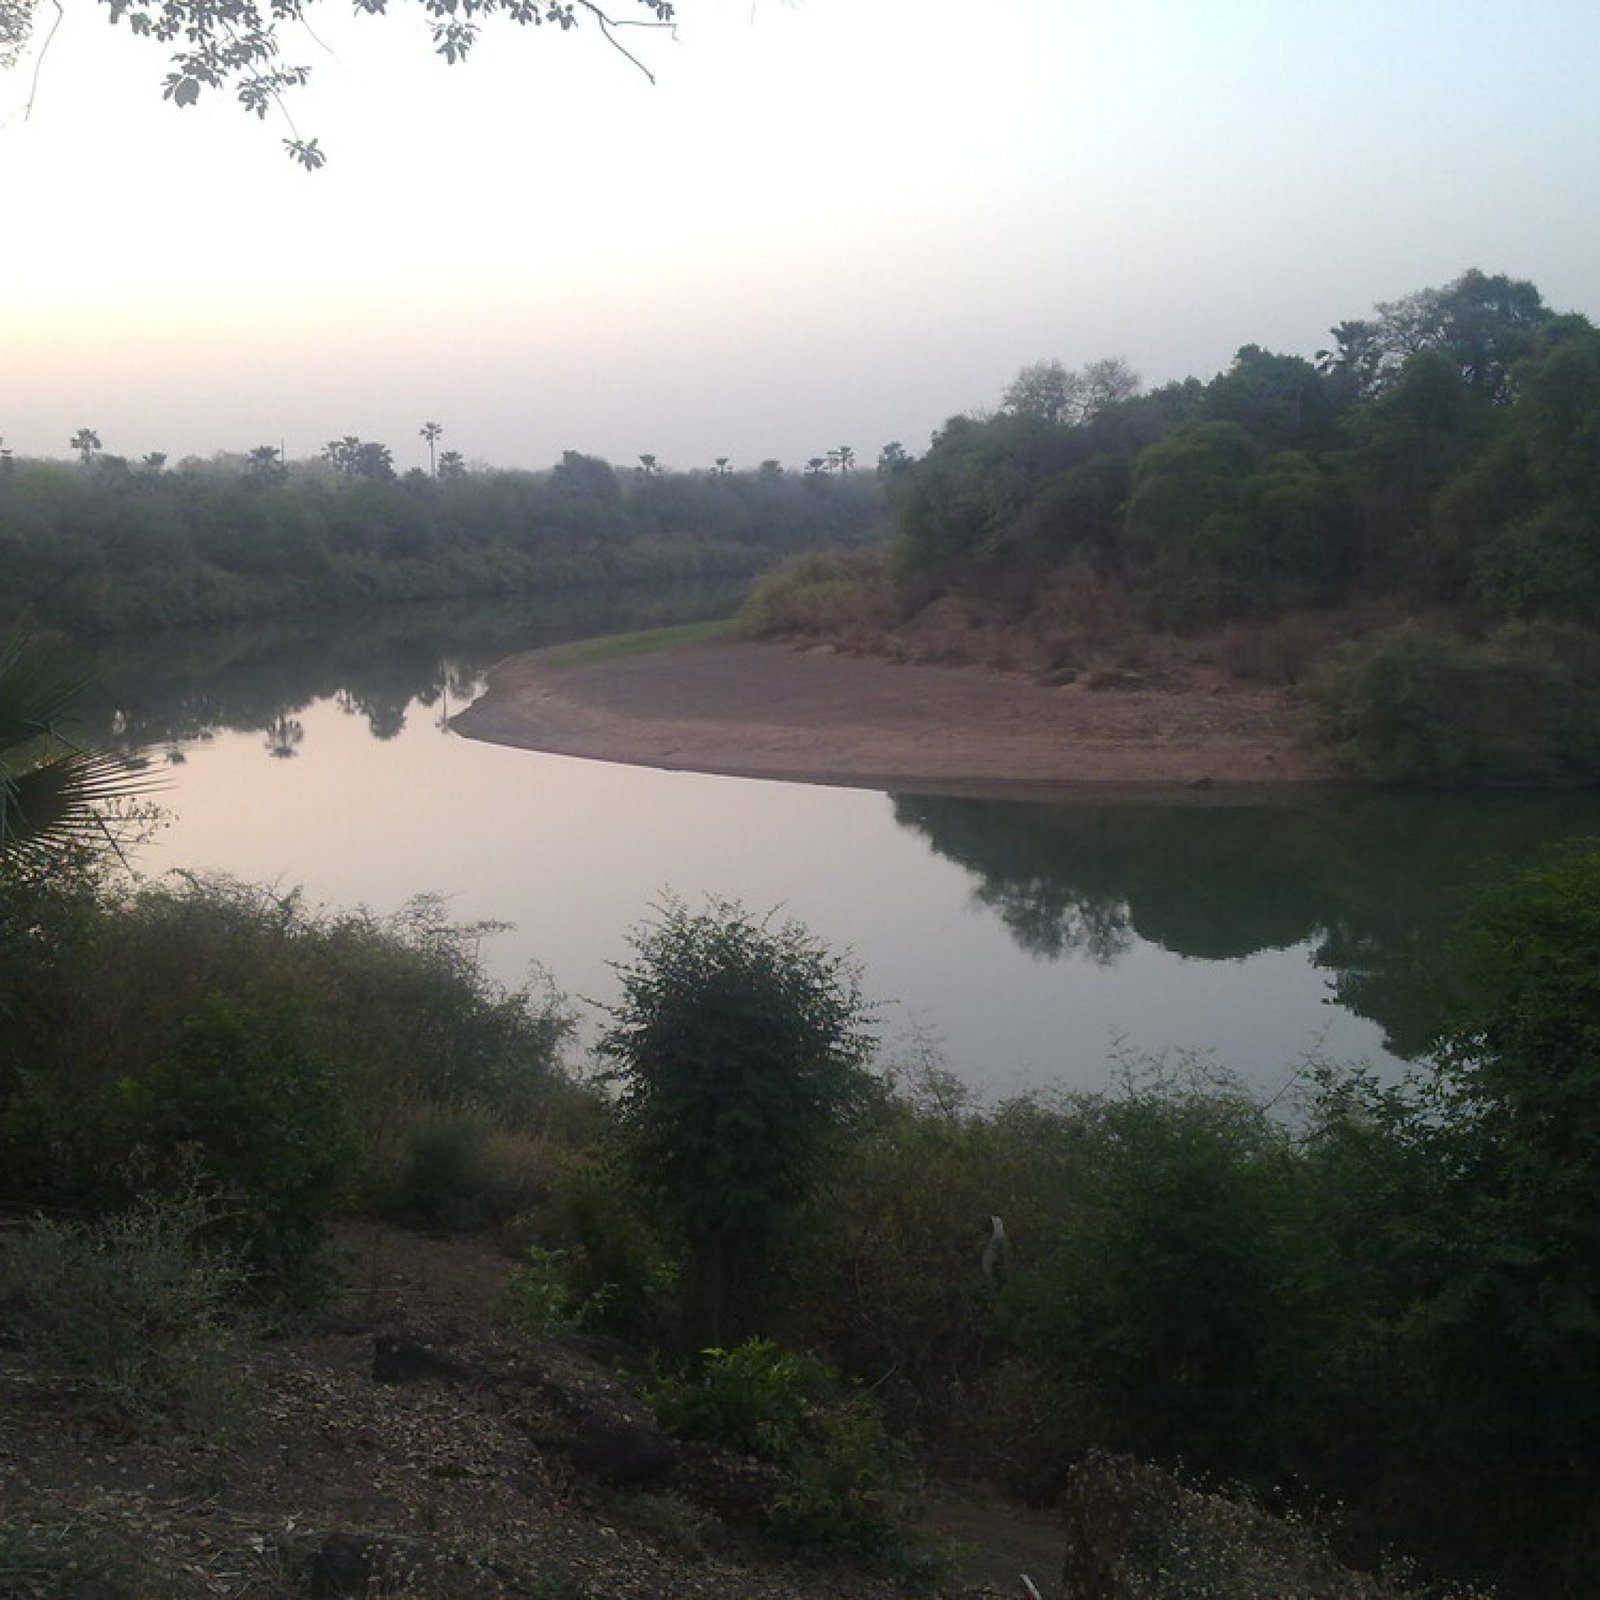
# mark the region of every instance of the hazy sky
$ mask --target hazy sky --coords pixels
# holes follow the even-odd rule
[[[892,438],[918,452],[947,415],[988,404],[1026,361],[1125,355],[1149,382],[1217,372],[1245,341],[1310,355],[1334,321],[1475,266],[1534,279],[1554,306],[1600,316],[1600,4],[1579,0],[681,0],[677,39],[630,37],[659,74],[652,87],[598,39],[492,24],[465,66],[433,58],[422,17],[399,0],[386,20],[351,16],[344,0],[315,7],[317,37],[290,34],[285,59],[313,65],[312,86],[291,102],[299,130],[330,150],[329,167],[307,175],[282,154],[278,121],[259,123],[217,96],[186,112],[161,102],[162,49],[109,26],[95,0],[69,0],[25,122],[31,59],[0,77],[0,436],[19,453],[65,455],[74,430],[94,426],[112,453],[207,454],[281,441],[298,457],[347,432],[389,443],[402,467],[425,460],[419,425],[439,419],[447,446],[499,466],[546,466],[570,447],[628,463],[647,450],[675,468],[775,456],[792,464],[847,443],[867,462]]]

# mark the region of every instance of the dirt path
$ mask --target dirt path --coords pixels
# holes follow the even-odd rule
[[[1244,685],[1196,667],[1171,677],[1093,676],[1055,687],[980,667],[902,666],[879,660],[721,639],[552,671],[540,652],[510,658],[492,670],[487,694],[452,721],[456,732],[489,742],[658,768],[909,791],[1004,793],[1070,789],[1081,784],[1203,786],[1318,781],[1330,776],[1325,763],[1301,741],[1293,707],[1282,691]]]

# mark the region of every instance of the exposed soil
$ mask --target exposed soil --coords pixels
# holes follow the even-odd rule
[[[358,1592],[416,1600],[486,1600],[528,1594],[552,1600],[747,1600],[886,1600],[902,1591],[886,1579],[849,1566],[785,1558],[709,1503],[684,1471],[646,1488],[607,1485],[557,1442],[577,1413],[649,1420],[621,1351],[593,1341],[528,1339],[493,1322],[489,1306],[514,1263],[490,1242],[443,1241],[371,1224],[343,1235],[348,1285],[337,1313],[314,1329],[258,1342],[247,1349],[241,1374],[248,1400],[197,1424],[129,1430],[110,1427],[73,1390],[0,1351],[0,1600],[48,1595],[127,1600],[146,1594],[292,1599]],[[962,1543],[962,1560],[942,1594],[976,1597],[1022,1594],[1021,1571],[1053,1593],[1064,1544],[1059,1517],[947,1495],[931,1501],[929,1535]],[[375,1343],[396,1334],[440,1354],[439,1366],[391,1383],[376,1381]],[[338,1587],[339,1562],[369,1565],[368,1587]]]
[[[1038,793],[1090,785],[1220,786],[1321,781],[1331,776],[1325,760],[1305,743],[1289,691],[1235,681],[1216,668],[1189,662],[1150,672],[1086,672],[1049,682],[977,666],[911,666],[812,648],[721,640],[556,669],[541,651],[513,657],[491,670],[487,694],[452,721],[457,732],[494,743],[667,769],[921,792]]]

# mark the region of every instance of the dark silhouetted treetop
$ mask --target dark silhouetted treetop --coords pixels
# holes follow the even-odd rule
[[[203,90],[230,90],[246,110],[264,118],[274,107],[286,116],[282,96],[306,83],[312,69],[280,58],[282,26],[304,21],[321,0],[104,0],[113,23],[126,19],[132,31],[171,46],[170,69],[163,83],[163,97],[181,108],[198,102]],[[618,39],[618,30],[628,27],[671,28],[675,9],[669,0],[632,0],[646,15],[616,18],[591,0],[414,0],[427,17],[435,51],[451,64],[464,59],[476,43],[483,20],[500,15],[521,26],[552,26],[566,32],[587,23],[650,79],[654,74]],[[12,11],[27,11],[14,0],[0,0],[0,65],[26,38],[26,15],[12,18]],[[283,141],[290,155],[310,171],[322,166],[327,158],[316,139],[302,139],[289,118],[291,136]],[[387,0],[355,0],[355,11],[379,16],[388,12]]]

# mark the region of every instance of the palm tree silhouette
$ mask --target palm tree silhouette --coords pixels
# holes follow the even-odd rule
[[[436,445],[443,432],[442,426],[438,422],[430,421],[425,423],[419,432],[419,436],[423,438],[428,444],[430,458],[430,475],[437,477],[437,466],[435,452]]]
[[[70,440],[70,447],[78,451],[85,466],[90,465],[96,452],[102,450],[102,443],[97,431],[87,428],[82,428]]]

